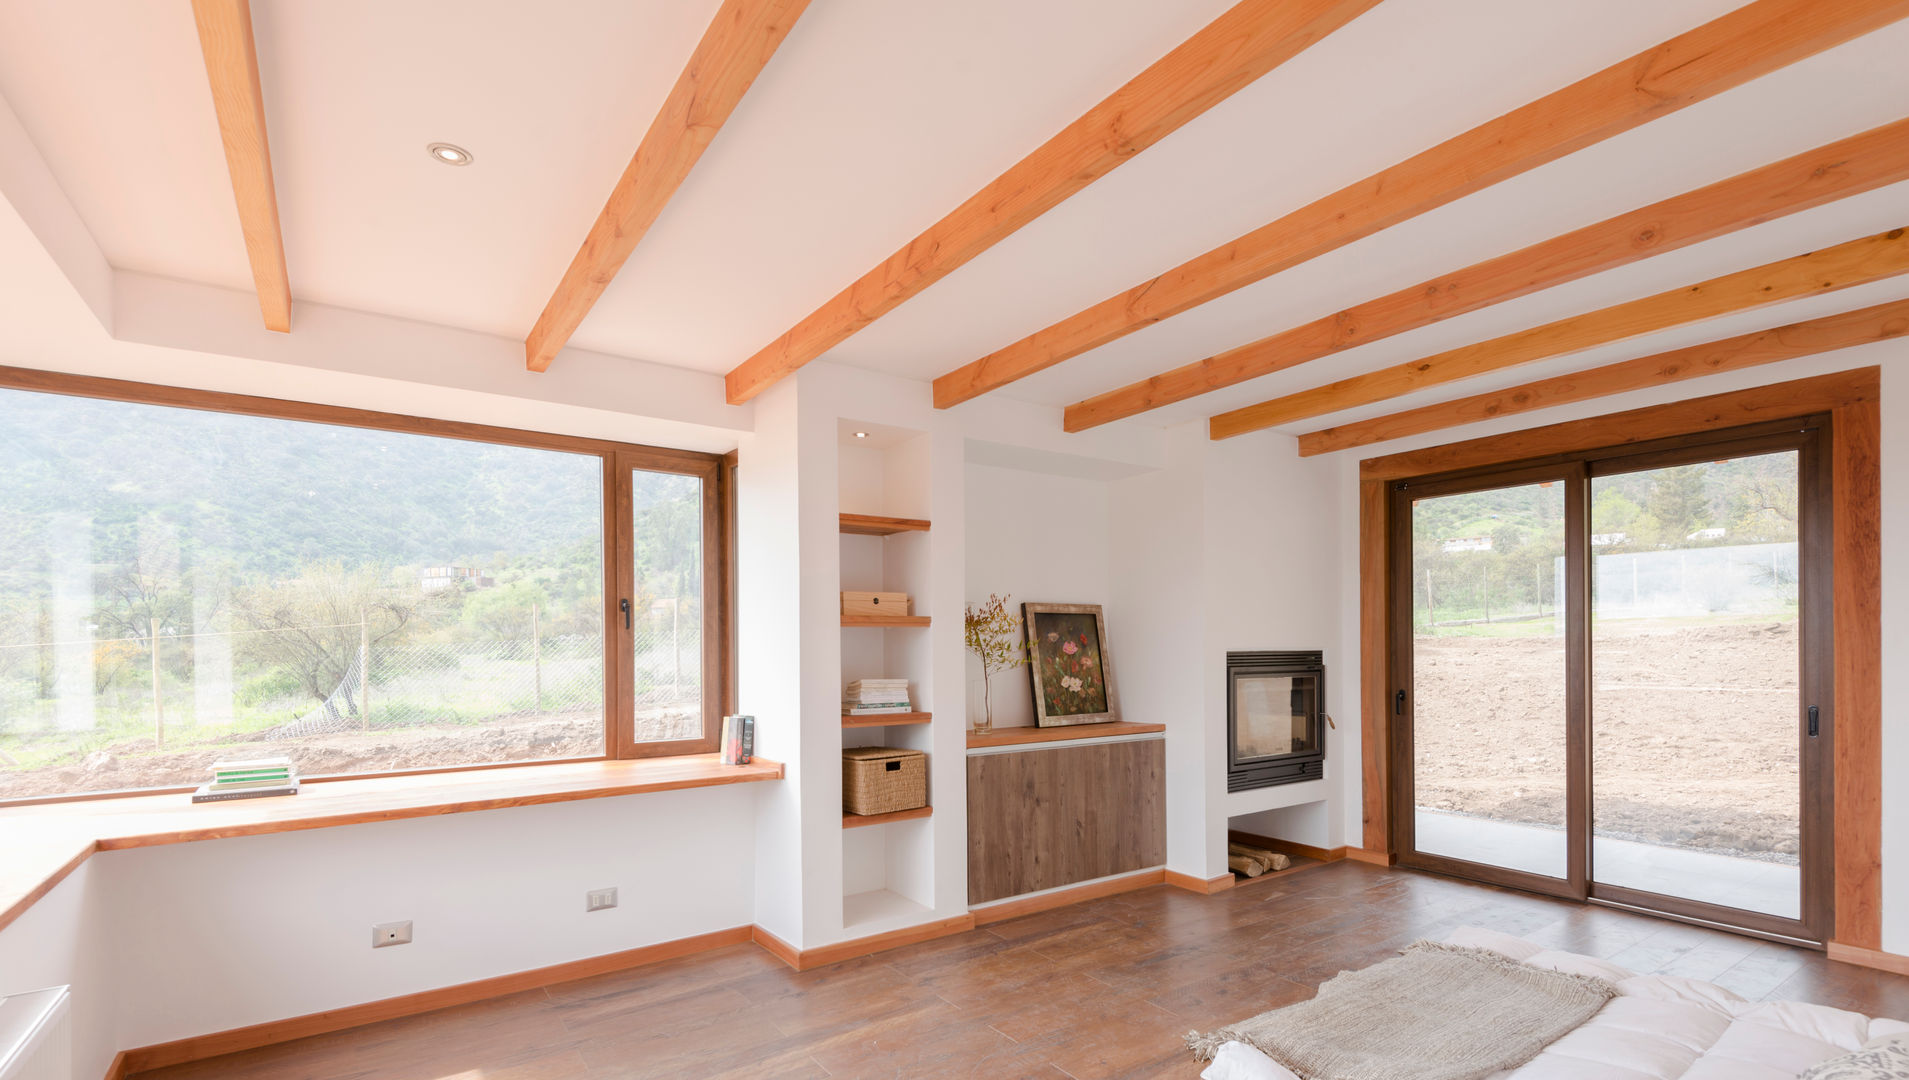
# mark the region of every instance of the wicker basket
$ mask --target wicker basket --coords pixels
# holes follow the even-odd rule
[[[926,805],[926,756],[922,751],[881,747],[856,747],[843,750],[843,803],[845,812],[866,816],[919,808]]]

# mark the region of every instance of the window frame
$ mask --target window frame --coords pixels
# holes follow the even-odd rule
[[[604,752],[596,755],[303,776],[302,782],[316,783],[710,753],[718,749],[722,716],[734,709],[733,611],[734,532],[733,481],[736,453],[718,454],[342,406],[0,365],[0,389],[292,421],[592,456],[601,461],[603,526]],[[699,476],[702,480],[704,630],[703,667],[703,730],[700,738],[646,743],[634,741],[633,635],[623,627],[617,601],[632,594],[634,567],[631,469]],[[191,785],[0,799],[0,807],[58,803],[189,792]]]

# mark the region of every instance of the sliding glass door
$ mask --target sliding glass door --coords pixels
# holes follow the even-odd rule
[[[1428,487],[1414,493],[1406,522],[1410,557],[1399,561],[1398,593],[1411,607],[1399,655],[1407,666],[1394,702],[1401,714],[1410,706],[1409,749],[1414,787],[1411,820],[1412,848],[1434,866],[1555,893],[1570,889],[1569,776],[1572,756],[1569,651],[1563,580],[1570,512],[1568,471],[1546,470]]]
[[[1818,940],[1828,923],[1827,479],[1814,425],[1589,455],[1538,466],[1402,483],[1393,490],[1392,585],[1395,841],[1405,864],[1558,895],[1602,901],[1788,937]]]

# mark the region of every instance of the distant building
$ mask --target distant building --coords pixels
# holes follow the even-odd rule
[[[1459,552],[1489,551],[1493,549],[1493,540],[1490,535],[1483,536],[1445,539],[1441,541],[1443,551],[1448,553]]]
[[[1726,529],[1718,527],[1701,529],[1691,533],[1686,537],[1686,541],[1695,541],[1716,540],[1725,538],[1727,534]]]
[[[495,580],[480,569],[475,568],[448,566],[424,567],[419,573],[419,583],[424,592],[435,592],[461,584],[468,584],[476,588],[487,588],[495,585]]]
[[[1597,547],[1622,545],[1628,543],[1630,539],[1627,533],[1621,532],[1592,534],[1591,539],[1592,546]]]

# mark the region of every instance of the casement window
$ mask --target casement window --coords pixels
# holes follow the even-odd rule
[[[0,801],[197,786],[213,761],[288,755],[306,778],[709,752],[728,698],[727,469],[712,455],[121,382],[0,370],[0,753]]]

